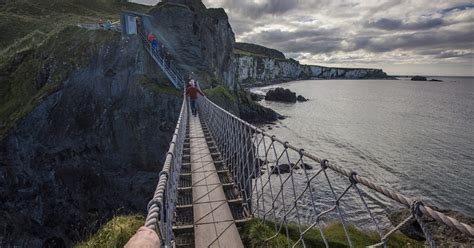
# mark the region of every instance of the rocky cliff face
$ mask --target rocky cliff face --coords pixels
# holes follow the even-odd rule
[[[50,87],[59,72],[50,69],[58,65],[65,69],[72,65],[73,70],[59,80],[57,87],[43,95],[31,112],[15,124],[0,140],[0,240],[5,243],[25,247],[39,247],[53,244],[70,247],[74,241],[84,238],[115,213],[124,212],[145,212],[147,203],[153,192],[178,115],[181,104],[179,93],[161,83],[165,83],[157,67],[144,51],[137,37],[120,41],[120,34],[104,31],[80,31],[84,39],[91,43],[63,43],[66,36],[59,34],[25,57],[17,68],[12,68],[12,75],[32,61],[41,58],[42,68],[51,68],[37,71],[38,80],[26,81],[30,84],[43,83],[35,87]],[[69,61],[61,58],[61,46],[68,51],[79,51],[73,61],[83,60],[81,64],[68,65]],[[52,42],[56,50],[42,52]],[[91,45],[97,49],[89,52]],[[96,39],[105,35],[107,39]],[[81,53],[88,55],[80,58]],[[75,40],[80,36],[70,37]],[[2,80],[1,85],[8,83]]]
[[[201,85],[206,86],[212,84],[223,84],[231,88],[235,88],[234,79],[234,62],[233,49],[235,41],[234,34],[228,20],[227,15],[223,9],[207,9],[200,0],[164,0],[148,12],[151,18],[144,18],[145,28],[151,31],[157,35],[159,42],[162,42],[170,50],[174,60],[185,75],[191,72],[196,72],[196,77],[201,80]]]
[[[315,78],[332,79],[360,79],[387,78],[387,75],[380,69],[352,68],[333,68],[314,65],[301,65],[297,60],[283,58],[280,56],[274,56],[275,53],[269,53],[272,49],[261,49],[257,50],[253,48],[260,46],[248,46],[236,45],[237,48],[234,61],[235,65],[235,74],[237,82],[245,84],[253,84],[257,82],[273,82]]]

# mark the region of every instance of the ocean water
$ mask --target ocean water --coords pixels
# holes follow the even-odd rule
[[[317,156],[354,171],[380,185],[388,187],[409,197],[415,197],[430,205],[456,210],[470,216],[474,216],[474,78],[458,78],[438,77],[444,82],[416,82],[405,79],[395,80],[314,80],[298,81],[265,87],[250,89],[255,92],[264,93],[272,88],[279,87],[287,88],[308,98],[308,102],[291,104],[263,101],[262,104],[288,117],[272,125],[264,125],[264,129],[280,138]],[[396,207],[395,203],[382,196],[363,190],[370,195],[368,202],[370,207],[381,220],[387,224],[386,214],[388,208]],[[368,222],[367,215],[361,215],[361,209],[351,203],[358,197],[352,196],[344,200],[343,210],[350,221],[361,226]],[[336,178],[335,191],[342,192],[347,184]],[[307,222],[311,222],[315,213],[309,210],[305,212]]]

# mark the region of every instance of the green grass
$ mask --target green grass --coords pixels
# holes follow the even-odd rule
[[[204,90],[204,92],[211,100],[214,98],[224,98],[225,101],[228,101],[234,103],[237,101],[237,97],[227,88],[225,86],[219,85],[219,86],[212,88]]]
[[[152,92],[159,93],[168,94],[170,95],[181,96],[184,94],[181,91],[176,89],[175,87],[164,81],[163,82],[159,82],[159,80],[154,80],[145,75],[140,75],[138,79],[141,84],[148,90]]]
[[[249,52],[250,51],[245,51],[240,49],[234,48],[234,54],[238,56],[248,56],[260,58],[268,58],[273,59],[279,61],[284,61],[289,59],[279,58],[273,57],[265,54]]]
[[[121,0],[5,0],[0,6],[0,69],[0,138],[18,122],[18,121],[32,111],[42,99],[59,89],[69,74],[88,64],[97,53],[100,46],[111,40],[119,40],[120,34],[103,30],[94,31],[81,29],[75,26],[81,23],[96,23],[98,19],[119,20],[121,10],[129,10],[147,12],[151,7],[131,3]],[[48,81],[45,85],[37,85],[36,82],[42,70],[49,74]]]
[[[241,235],[246,247],[277,247],[286,247],[289,242],[292,246],[300,239],[298,225],[294,224],[288,224],[289,240],[286,234],[286,230],[284,225],[279,232],[275,231],[274,223],[269,221],[263,223],[256,218],[246,224],[242,229]],[[343,228],[341,224],[331,224],[324,228],[323,232],[330,247],[349,247]],[[371,232],[364,232],[352,226],[348,226],[348,231],[354,247],[365,247],[380,242],[379,236],[375,233]],[[388,247],[424,247],[423,242],[413,240],[400,233],[396,233],[389,238]],[[319,230],[315,229],[310,229],[304,236],[306,247],[323,247],[325,246]],[[301,242],[299,242],[296,247],[302,247]],[[301,226],[303,231],[308,226]]]
[[[3,33],[0,37],[0,51],[5,52],[9,47],[33,32],[38,31],[46,33],[52,33],[66,26],[81,23],[95,23],[100,18],[104,19],[119,20],[119,15],[121,10],[130,10],[146,12],[151,7],[115,0],[6,0],[5,4],[0,5],[0,33]]]
[[[23,49],[0,65],[0,138],[21,119],[33,110],[36,105],[43,99],[60,88],[63,82],[72,72],[76,71],[90,63],[93,57],[97,55],[99,50],[105,43],[120,39],[120,34],[103,30],[87,30],[72,26],[68,26],[54,34],[34,45]],[[37,79],[41,77],[41,71],[46,75],[47,81],[43,83],[39,84]],[[38,33],[31,38],[37,36],[42,36]]]
[[[144,223],[144,217],[140,215],[128,215],[126,216],[117,216],[115,217],[104,225],[94,234],[85,241],[75,245],[74,248],[103,248],[101,247],[114,248],[123,247],[128,241],[135,233]]]

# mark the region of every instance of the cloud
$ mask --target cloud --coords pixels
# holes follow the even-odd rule
[[[424,30],[443,26],[444,22],[441,18],[428,19],[424,19],[414,22],[405,22],[401,20],[385,18],[381,18],[380,20],[373,21],[366,23],[365,27],[371,27],[386,30]]]
[[[254,43],[277,49],[284,52],[286,56],[301,60],[305,63],[345,66],[361,65],[382,68],[405,68],[413,67],[432,66],[427,71],[438,71],[435,67],[441,65],[439,72],[448,68],[457,74],[464,70],[465,75],[473,75],[474,61],[474,3],[464,0],[419,0],[415,1],[401,0],[384,0],[374,1],[352,0],[202,0],[209,7],[221,7],[225,9],[238,41]],[[152,2],[154,0],[134,0]],[[394,71],[396,75],[404,72]]]
[[[470,3],[466,4],[463,4],[447,8],[440,10],[440,13],[444,13],[443,14],[454,11],[462,11],[472,9],[474,9],[474,3]]]
[[[215,5],[226,9],[230,12],[237,13],[242,16],[251,17],[255,18],[267,14],[275,15],[278,14],[283,14],[289,11],[294,9],[299,6],[300,0],[260,0],[256,1],[242,0],[237,1],[233,0],[219,0],[215,1],[206,1],[214,6]],[[303,0],[300,1],[303,2]]]

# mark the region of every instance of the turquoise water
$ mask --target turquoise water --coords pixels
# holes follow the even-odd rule
[[[269,107],[286,116],[286,119],[265,127],[271,133],[322,158],[327,159],[367,177],[379,184],[403,193],[407,196],[419,198],[429,204],[460,211],[474,217],[474,78],[447,78],[437,77],[445,82],[415,82],[407,80],[317,80],[298,81],[260,88],[251,89],[256,92],[266,92],[269,88],[282,87],[287,88],[310,99],[308,102],[291,104],[261,101],[262,105]],[[394,204],[383,197],[374,197],[369,204],[381,213],[386,205]],[[363,218],[357,218],[357,210],[347,207],[346,212],[356,222],[363,222]],[[335,190],[343,190],[342,185]]]

